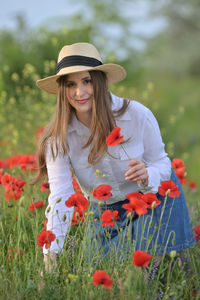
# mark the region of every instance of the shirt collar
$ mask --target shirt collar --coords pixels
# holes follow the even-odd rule
[[[74,112],[72,114],[72,119],[69,125],[68,126],[68,133],[70,133],[74,131],[76,131],[79,136],[80,134],[80,136],[89,134],[90,131],[89,128],[79,121],[76,116]]]

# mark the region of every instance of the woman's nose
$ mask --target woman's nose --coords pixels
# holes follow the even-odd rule
[[[80,85],[77,85],[76,89],[76,93],[77,97],[81,98],[84,93],[84,86],[82,84],[78,84]]]

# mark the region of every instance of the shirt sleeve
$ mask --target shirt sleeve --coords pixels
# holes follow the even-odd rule
[[[50,143],[47,144],[46,159],[46,163],[49,183],[50,189],[50,194],[48,198],[48,205],[46,209],[45,214],[48,220],[47,225],[47,230],[51,230],[56,236],[56,239],[51,244],[50,248],[46,249],[43,246],[43,253],[46,254],[49,252],[53,252],[57,253],[62,251],[63,246],[66,234],[70,224],[74,208],[69,208],[65,205],[65,201],[74,193],[72,182],[72,174],[70,168],[69,157],[66,155],[64,156],[59,152],[55,160],[53,160],[50,147]]]
[[[165,150],[165,146],[162,139],[158,123],[152,112],[148,108],[145,121],[143,134],[144,154],[143,158],[145,163],[147,167],[148,175],[148,186],[153,188],[150,190],[155,193],[157,192],[161,182],[164,181],[169,180],[171,175],[171,162]]]

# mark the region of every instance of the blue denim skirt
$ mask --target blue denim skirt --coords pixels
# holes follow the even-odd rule
[[[128,218],[126,210],[122,208],[122,205],[130,202],[127,200],[121,201],[113,204],[100,206],[96,203],[93,203],[91,209],[94,214],[94,222],[91,222],[89,226],[89,237],[88,245],[90,249],[89,251],[95,254],[100,252],[102,256],[112,254],[122,258],[136,250],[143,250],[153,255],[157,255],[171,252],[172,250],[179,251],[187,248],[196,243],[191,229],[189,216],[184,194],[183,190],[179,181],[173,170],[172,171],[171,180],[178,186],[181,193],[179,197],[173,198],[169,197],[166,199],[157,192],[156,196],[162,203],[153,210],[149,209],[147,214],[139,216],[135,213],[131,218]],[[101,215],[106,210],[118,210],[119,219],[115,223],[114,227],[107,226],[105,227],[102,226]]]

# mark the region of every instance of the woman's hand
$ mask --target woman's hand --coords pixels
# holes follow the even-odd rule
[[[128,180],[133,181],[133,182],[137,181],[138,184],[148,185],[148,173],[145,164],[141,160],[137,159],[131,159],[128,164],[130,167],[130,168],[125,174],[125,179]]]
[[[57,258],[57,254],[52,252],[49,253],[45,255],[44,255],[45,271],[48,273],[52,273],[53,270],[56,269],[57,265],[56,258]],[[43,277],[43,271],[41,271],[41,277]]]

